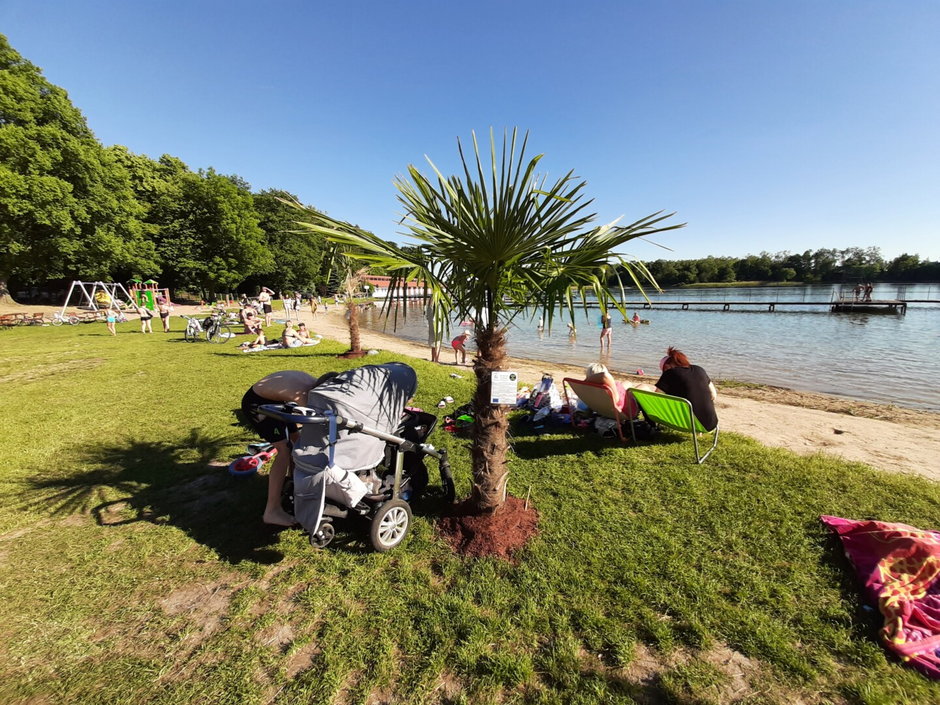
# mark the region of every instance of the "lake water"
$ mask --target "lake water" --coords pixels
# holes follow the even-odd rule
[[[612,369],[630,372],[643,368],[649,376],[658,374],[658,361],[670,344],[679,348],[716,379],[729,379],[775,385],[940,412],[940,303],[910,304],[906,314],[829,313],[828,301],[839,293],[839,286],[749,287],[669,290],[653,296],[653,309],[634,309],[651,324],[634,327],[622,323],[615,312],[611,354],[599,355],[600,316],[597,308],[576,314],[577,337],[568,337],[565,319],[554,319],[551,333],[537,331],[537,317],[520,316],[510,325],[508,339],[510,356],[579,365],[602,361]],[[361,318],[362,326],[426,344],[427,332],[420,304],[413,304],[395,331],[378,309],[366,311]],[[822,306],[779,307],[774,313],[757,306],[723,311],[721,304],[707,309],[655,308],[679,301],[822,301]],[[873,299],[940,299],[940,284],[905,285],[876,284]],[[451,338],[463,329],[455,323]],[[445,340],[444,358],[452,352]],[[631,301],[640,301],[637,295],[626,297]]]

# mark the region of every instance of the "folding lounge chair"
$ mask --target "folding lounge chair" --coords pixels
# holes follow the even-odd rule
[[[703,463],[717,445],[719,433],[718,425],[713,432],[707,431],[695,416],[690,401],[680,397],[634,389],[632,391],[636,401],[647,420],[674,430],[691,433],[693,439],[696,461],[699,464]],[[698,437],[700,433],[714,433],[714,440],[712,446],[704,455],[700,455]]]
[[[605,385],[571,378],[563,378],[563,385],[566,401],[570,405],[567,389],[569,385],[579,399],[587,405],[597,415],[617,421],[616,427],[618,436],[622,442],[627,442],[621,429],[622,424],[632,421],[628,414],[616,407],[616,400],[611,389]],[[572,425],[574,425],[574,414],[572,414]],[[631,423],[631,436],[633,432]]]

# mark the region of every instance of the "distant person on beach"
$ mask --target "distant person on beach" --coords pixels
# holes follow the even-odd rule
[[[259,292],[258,300],[261,304],[264,315],[265,325],[267,326],[271,325],[271,321],[273,313],[272,303],[272,291],[266,287],[262,287],[260,294]]]
[[[691,402],[694,415],[706,430],[711,431],[717,427],[718,421],[714,403],[717,397],[717,391],[704,369],[690,363],[686,355],[674,347],[669,347],[666,354],[659,363],[662,374],[656,384],[656,391],[686,399]]]
[[[302,321],[297,324],[297,334],[303,345],[313,345],[317,343],[311,336],[306,326],[305,322]]]
[[[263,330],[260,325],[260,320],[256,336],[256,337],[253,341],[242,343],[239,347],[243,349],[253,350],[265,347],[268,344]]]
[[[247,305],[241,309],[240,318],[243,325],[243,332],[256,335],[262,330],[261,321],[258,319],[256,311],[253,306]]]
[[[263,521],[268,524],[292,527],[296,522],[295,518],[286,512],[281,505],[281,494],[286,476],[291,468],[290,441],[296,441],[299,434],[299,425],[285,423],[259,413],[258,408],[265,404],[293,402],[306,406],[308,391],[337,374],[330,372],[317,378],[299,370],[287,370],[273,373],[254,383],[244,394],[241,404],[241,411],[245,422],[266,441],[272,444],[277,452],[269,472],[266,504],[263,515]]]
[[[470,331],[464,331],[462,334],[454,338],[451,343],[455,353],[455,365],[458,364],[458,357],[462,357],[459,364],[466,364],[466,352],[465,345],[472,335]]]
[[[165,298],[161,297],[157,301],[157,307],[158,313],[160,317],[164,332],[168,333],[170,330],[169,318],[171,310],[171,306]]]
[[[137,305],[137,311],[140,317],[141,327],[141,333],[153,333],[152,326],[153,313],[147,308],[145,306]]]
[[[611,320],[609,313],[605,312],[601,316],[601,321],[602,329],[600,335],[600,346],[602,351],[604,350],[605,344],[608,351],[610,350],[612,333]]]
[[[290,348],[302,346],[303,342],[295,329],[292,320],[286,321],[284,329],[281,336],[281,344],[286,348]]]

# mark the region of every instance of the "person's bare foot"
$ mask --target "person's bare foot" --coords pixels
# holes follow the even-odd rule
[[[274,509],[265,511],[263,517],[264,523],[274,525],[290,527],[298,523],[296,519],[279,507]]]

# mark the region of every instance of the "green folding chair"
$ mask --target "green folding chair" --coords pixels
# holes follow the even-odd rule
[[[695,416],[690,402],[685,398],[635,389],[630,390],[647,420],[668,428],[678,431],[691,433],[693,439],[696,461],[699,464],[703,463],[716,447],[718,442],[719,430],[718,426],[711,432],[707,431]],[[704,455],[700,455],[698,440],[698,434],[714,433],[714,440],[712,446]]]

